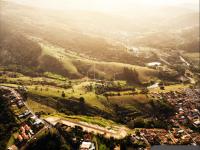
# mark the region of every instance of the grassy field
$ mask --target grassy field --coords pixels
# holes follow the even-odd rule
[[[14,143],[15,145],[15,137],[17,137],[17,133],[13,133],[7,143],[7,147],[6,145],[7,148],[13,145]]]
[[[0,83],[1,86],[5,86],[15,88],[19,87],[18,86],[17,84],[13,84],[5,83]]]
[[[187,84],[177,84],[173,85],[165,86],[165,88],[166,89],[162,90],[158,87],[159,88],[154,88],[149,90],[149,93],[162,93],[160,92],[164,93],[172,91],[179,91],[185,88],[187,88],[191,85]]]
[[[100,108],[98,109],[109,111],[109,110],[101,103],[106,101],[105,97],[101,96],[95,96],[97,95],[93,92],[86,92],[84,88],[82,87],[88,84],[90,84],[90,82],[84,82],[80,84],[76,84],[73,86],[73,90],[72,88],[67,89],[53,86],[45,85],[27,85],[26,87],[28,90],[28,92],[37,95],[47,97],[56,97],[61,98],[61,97],[67,100],[68,99],[72,97],[77,98],[84,97],[86,103],[90,106]],[[16,84],[0,84],[1,85],[10,86],[8,87],[13,87],[17,88],[19,86]],[[62,97],[62,92],[64,92],[65,93],[65,97]]]
[[[52,108],[37,102],[30,98],[28,98],[28,101],[27,99],[26,103],[33,112],[39,112],[44,111],[46,113],[52,113],[50,114],[55,113],[56,113],[56,110]]]
[[[121,107],[125,108],[129,110],[140,112],[141,106],[143,106],[147,104],[148,104],[149,100],[146,95],[142,94],[139,94],[135,95],[129,95],[115,96],[109,97],[108,100],[111,104],[116,104]]]
[[[57,74],[49,72],[45,72],[44,75],[48,77],[49,78],[50,78],[63,81],[67,81],[68,79],[67,78]]]
[[[153,78],[157,79],[157,72],[156,70],[145,67],[127,64],[120,63],[116,62],[107,62],[98,60],[98,61],[89,58],[85,56],[80,53],[76,53],[69,50],[65,50],[65,49],[56,45],[53,45],[50,43],[41,39],[35,38],[36,37],[31,37],[31,39],[37,41],[41,47],[42,49],[42,56],[47,55],[49,55],[55,58],[61,62],[66,70],[70,73],[80,75],[80,71],[81,69],[82,71],[81,72],[88,72],[93,73],[94,66],[95,64],[95,70],[96,74],[97,74],[104,77],[108,79],[112,78],[116,73],[120,73],[122,72],[124,67],[134,68],[138,71],[140,78],[141,81],[144,82],[148,81],[148,80]]]
[[[41,84],[41,82],[52,83],[59,85],[64,84],[68,81],[68,79],[56,74],[51,73],[47,73],[46,72],[44,77],[31,77],[22,75],[15,77],[10,77],[5,75],[1,76],[0,75],[0,79],[6,79],[6,82],[10,83],[19,84],[28,85],[39,83]],[[14,73],[15,75],[15,72]],[[45,77],[46,76],[48,77]]]
[[[44,85],[27,85],[28,92],[33,94],[36,95],[47,97],[54,97],[63,98],[67,100],[71,98],[75,98],[80,99],[78,98],[83,97],[85,99],[85,103],[91,106],[107,112],[111,112],[110,108],[108,108],[105,104],[111,103],[113,104],[117,104],[120,106],[131,108],[133,107],[135,109],[136,104],[145,104],[149,102],[148,98],[145,94],[127,95],[126,94],[132,91],[128,91],[122,92],[121,91],[120,96],[112,96],[108,98],[108,102],[107,99],[102,95],[96,95],[93,90],[89,92],[84,89],[84,86],[89,85],[94,82],[81,81],[83,82],[72,83],[73,87],[67,89],[54,86]],[[158,93],[163,92],[163,93],[172,91],[177,90],[177,91],[190,86],[189,85],[179,84],[176,85],[165,86],[165,90],[161,90],[160,88],[149,89],[149,93],[154,93],[154,92]],[[30,106],[33,106],[33,109],[37,110],[41,110],[46,106],[39,106],[36,102],[29,100]],[[1,84],[4,85],[13,87],[17,87],[19,85],[13,84]],[[62,92],[64,92],[66,97],[62,97]],[[54,110],[49,110],[49,112],[54,112]],[[23,78],[27,80],[30,78]]]
[[[57,46],[52,45],[46,42],[39,42],[40,45],[43,51],[42,50],[42,55],[48,55],[52,56],[56,58],[62,62],[66,70],[71,73],[76,73],[78,72],[76,68],[72,63],[71,59],[66,55],[64,54],[66,54],[65,49],[62,48]]]
[[[149,102],[147,96],[143,94],[139,94],[135,95],[131,95],[115,96],[109,97],[109,101],[113,103],[116,103],[122,105],[130,104],[141,103],[147,103]]]

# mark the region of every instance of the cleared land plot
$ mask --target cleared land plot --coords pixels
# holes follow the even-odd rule
[[[65,116],[55,115],[53,116],[48,116],[44,119],[47,121],[53,124],[54,125],[59,122],[60,123],[73,127],[78,126],[82,127],[84,131],[90,132],[102,134],[108,137],[122,138],[126,136],[130,131],[129,129],[122,125],[118,125],[116,124],[113,126],[112,126],[114,123],[110,121],[108,121],[104,119],[104,123],[107,122],[105,125],[107,126],[105,126],[99,125],[99,122],[103,120],[100,118],[96,118],[90,117],[91,118],[82,119],[86,116],[77,116],[79,117],[73,116]],[[98,122],[93,122],[89,121],[89,122],[87,121],[92,119],[94,120],[98,120]]]
[[[141,103],[144,104],[149,102],[149,101],[146,95],[142,94],[139,94],[135,95],[129,95],[119,96],[115,96],[109,97],[109,101],[112,103],[114,103],[124,106],[122,105],[127,105],[132,104],[132,105],[137,103]]]
[[[70,51],[56,45],[54,45],[42,39],[40,39],[36,37],[29,37],[33,40],[39,43],[42,48],[42,55],[48,55],[53,57],[59,60],[67,71],[74,74],[79,74],[79,70],[83,70],[85,72],[92,72],[92,70],[95,64],[95,70],[96,74],[98,74],[106,78],[112,78],[115,73],[119,73],[122,72],[124,67],[133,68],[134,68],[138,71],[140,78],[141,81],[144,82],[148,81],[149,79],[156,78],[158,73],[156,70],[145,67],[134,65],[127,64],[115,62],[107,62],[98,60],[98,61],[90,59],[86,58],[88,57],[82,57],[84,56],[80,53],[74,53]]]
[[[166,89],[162,90],[158,87],[158,88],[151,89],[150,88],[149,93],[162,93],[160,92],[165,93],[172,91],[179,91],[185,88],[188,88],[189,86],[189,84],[176,84],[174,85],[165,86],[165,88]]]
[[[37,102],[36,102],[33,100],[29,98],[28,99],[26,102],[26,103],[33,112],[38,112],[42,111],[46,113],[56,113],[56,110],[52,108]]]

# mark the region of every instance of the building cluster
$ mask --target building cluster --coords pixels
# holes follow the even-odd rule
[[[177,124],[177,123],[183,125],[192,125],[196,128],[200,128],[200,114],[199,110],[200,106],[200,90],[198,89],[190,89],[188,88],[183,91],[179,92],[171,92],[163,94],[162,95],[163,98],[169,103],[173,106],[174,106],[177,112],[176,112],[175,116],[172,117],[171,120],[172,123]]]
[[[173,139],[167,130],[163,129],[141,129],[140,132],[141,135],[148,141],[150,145],[170,144],[174,144]]]
[[[139,131],[138,130],[139,134],[132,134],[130,139],[133,145],[136,145],[140,147],[145,147],[149,146],[150,148],[150,145],[148,141],[144,138],[145,137],[141,135]]]
[[[141,147],[150,147],[153,145],[164,145],[162,144],[169,145],[199,145],[200,143],[200,137],[199,133],[195,132],[194,132],[190,129],[184,129],[184,130],[180,128],[173,128],[169,130],[161,129],[149,129],[143,128],[137,130],[137,133],[131,135],[131,142]]]
[[[21,147],[34,137],[34,136],[38,131],[44,127],[44,125],[43,121],[33,114],[26,106],[20,94],[15,90],[11,88],[4,87],[0,87],[1,91],[5,91],[3,93],[3,97],[8,100],[8,103],[15,116],[19,122],[19,127],[14,135],[15,142],[15,146],[12,146],[7,149],[11,149],[13,147]]]
[[[31,127],[26,124],[24,126],[23,124],[20,128],[17,138],[19,142],[22,142],[24,140],[29,140],[34,134],[33,129],[32,131]]]
[[[185,125],[191,125],[198,129],[200,128],[200,110],[199,112],[200,106],[200,90],[198,89],[191,89],[187,88],[187,89],[177,92],[179,91],[173,91],[165,93],[151,93],[151,96],[156,99],[163,99],[166,101],[176,109],[176,114],[171,118],[170,122],[174,124],[173,125],[177,126],[178,124]]]
[[[146,147],[150,147],[152,145],[156,145],[169,144],[167,145],[172,144],[176,144],[174,140],[174,138],[172,134],[171,133],[164,129],[151,129],[141,128],[143,129],[139,129],[138,128],[137,133],[131,135],[131,139],[132,143],[135,143],[140,146]]]
[[[94,142],[93,142],[90,134],[85,134],[84,137],[84,139],[82,139],[79,149],[82,150],[95,150],[95,146]]]
[[[93,142],[91,134],[85,134],[81,140],[80,138],[80,143],[79,150],[95,150],[96,148],[95,147],[95,143]]]
[[[71,147],[72,149],[87,150],[95,150],[96,148],[96,143],[93,138],[93,134],[91,134],[88,132],[84,131],[82,127],[78,126],[73,126],[67,125],[60,123],[56,123],[55,126],[65,139],[70,143],[72,147]]]
[[[168,132],[172,136],[170,136],[174,144],[192,144],[197,145],[195,144],[200,144],[200,135],[198,134],[200,127],[200,114],[199,110],[200,106],[200,90],[198,89],[194,89],[188,88],[181,91],[173,91],[165,93],[151,93],[151,96],[155,99],[162,99],[166,101],[168,103],[176,109],[175,115],[174,115],[169,118],[169,122],[172,126],[172,127]]]

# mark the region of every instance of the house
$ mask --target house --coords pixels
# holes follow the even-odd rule
[[[194,126],[196,127],[200,127],[200,120],[198,120],[194,122]]]
[[[87,142],[83,141],[80,146],[80,150],[95,150],[95,146],[94,143],[90,142]]]
[[[23,141],[23,137],[19,134],[17,137],[17,138],[21,143]]]
[[[27,132],[28,130],[29,132],[30,128],[26,123],[24,127]]]
[[[36,119],[34,123],[32,124],[37,125],[38,125],[42,123],[43,122],[39,119]]]
[[[29,131],[27,132],[31,134],[29,135],[33,135],[35,133],[31,130],[30,125],[29,127],[26,123],[24,127],[26,131]]]
[[[21,101],[23,100],[18,100],[17,105],[19,108],[23,107],[24,105],[25,104]]]
[[[21,125],[20,129],[23,134],[25,132],[25,128],[22,126]]]
[[[23,138],[24,139],[28,140],[29,138],[29,136],[24,132],[21,134]]]
[[[11,104],[16,103],[17,100],[14,98],[10,100],[10,102]]]
[[[17,116],[20,118],[26,117],[27,116],[31,114],[32,113],[28,110],[25,110],[25,112]]]
[[[190,135],[183,135],[181,138],[182,144],[186,145],[184,144],[190,144],[191,140],[191,139]]]
[[[24,115],[25,116],[27,116],[32,113],[28,110],[25,110]]]
[[[36,126],[44,123],[43,122],[43,121],[35,116],[36,115],[34,115],[30,117],[31,119],[30,123],[32,124],[30,125],[36,125]]]

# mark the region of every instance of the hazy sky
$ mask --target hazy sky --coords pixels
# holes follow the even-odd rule
[[[199,8],[199,0],[10,0],[18,3],[27,4],[35,6],[44,8],[61,9],[69,9],[88,10],[96,11],[109,12],[116,12],[123,11],[135,8],[135,7],[143,9],[147,8],[167,6],[176,6],[188,8],[196,10],[200,9]]]

